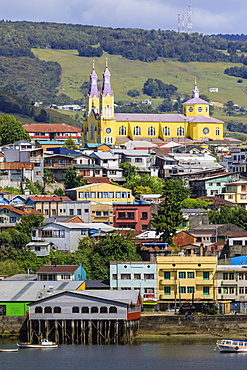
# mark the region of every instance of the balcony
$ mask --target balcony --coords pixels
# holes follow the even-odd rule
[[[212,286],[214,285],[214,281],[212,280],[200,279],[196,279],[196,285],[207,286]]]

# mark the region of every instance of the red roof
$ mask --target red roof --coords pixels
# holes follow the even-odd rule
[[[37,273],[72,273],[76,271],[78,269],[79,265],[42,265],[37,271]]]
[[[224,236],[239,237],[247,237],[247,231],[227,231],[225,232],[220,234],[220,236]]]
[[[219,197],[215,196],[200,196],[199,199],[206,200],[211,200],[212,202],[212,204],[218,205],[235,206],[235,202],[231,202]]]
[[[71,199],[67,196],[62,196],[44,195],[32,195],[28,197],[35,202],[56,202],[71,201]]]
[[[81,129],[76,127],[65,124],[42,124],[35,123],[31,124],[27,124],[23,126],[26,131],[30,133],[35,132],[67,132],[65,133],[69,132],[73,133],[77,132],[81,132]]]
[[[83,179],[87,180],[88,184],[101,183],[111,183],[110,179],[107,177],[85,177],[84,175]]]
[[[21,210],[11,205],[0,205],[0,210],[3,209],[7,209],[21,215],[29,214],[30,213],[34,213],[39,215],[43,215],[44,214],[40,212],[33,209],[27,209]]]

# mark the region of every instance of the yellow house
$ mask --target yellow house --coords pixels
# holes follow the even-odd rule
[[[236,182],[225,184],[225,186],[224,193],[220,194],[224,197],[224,199],[238,204],[243,206],[247,206],[247,182],[242,182],[244,181],[240,182]]]
[[[196,82],[193,91],[193,98],[183,103],[183,114],[149,114],[127,113],[114,113],[114,96],[111,87],[110,79],[111,75],[107,65],[103,74],[103,85],[101,93],[99,93],[97,83],[97,75],[94,66],[90,78],[90,88],[87,97],[87,110],[83,124],[82,135],[84,143],[95,143],[120,144],[129,140],[137,140],[144,139],[148,141],[155,141],[187,137],[196,140],[209,138],[215,140],[223,140],[223,122],[214,118],[209,116],[209,103],[200,98]]]
[[[188,256],[169,256],[165,257],[159,256],[156,259],[157,264],[158,288],[158,295],[159,303],[163,305],[163,309],[167,308],[170,304],[176,304],[178,308],[180,304],[196,302],[202,303],[212,303],[216,301],[216,257],[200,256],[186,257]]]
[[[118,186],[112,184],[104,183],[94,183],[96,184],[91,184],[75,188],[65,190],[67,196],[69,196],[72,200],[81,201],[92,201],[102,203],[134,203],[134,197],[131,192],[131,190]]]

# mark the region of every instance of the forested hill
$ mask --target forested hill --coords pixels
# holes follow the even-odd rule
[[[235,41],[246,42],[247,40],[247,35],[245,34],[216,34],[218,35],[214,35],[214,36],[223,38],[230,41]]]
[[[46,103],[56,103],[71,104],[70,98],[62,94],[57,97],[58,87],[60,83],[62,71],[61,66],[56,62],[39,60],[31,50],[38,49],[51,49],[78,50],[78,56],[91,57],[99,57],[105,52],[122,56],[128,59],[146,62],[153,62],[160,59],[170,58],[182,62],[198,61],[203,62],[216,62],[220,61],[234,63],[241,62],[247,65],[247,59],[243,53],[247,51],[247,41],[237,43],[217,36],[208,36],[196,33],[190,34],[158,30],[107,28],[91,26],[40,22],[40,23],[21,21],[23,22],[14,22],[1,20],[0,25],[0,89],[7,91],[11,89],[11,93],[31,101],[42,101]]]

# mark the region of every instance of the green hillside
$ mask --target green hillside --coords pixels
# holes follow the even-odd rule
[[[223,104],[230,100],[242,106],[247,106],[246,102],[247,92],[247,80],[243,80],[243,83],[237,83],[238,78],[225,75],[224,71],[232,63],[218,62],[214,63],[194,62],[184,63],[168,59],[150,63],[141,62],[136,60],[129,60],[117,55],[109,55],[105,53],[102,57],[95,58],[95,65],[100,85],[105,64],[105,58],[108,57],[108,63],[112,77],[111,81],[116,101],[130,101],[134,102],[138,98],[132,98],[127,95],[128,90],[135,89],[141,92],[144,82],[149,78],[155,78],[160,79],[165,83],[174,85],[178,87],[178,92],[183,96],[186,94],[191,95],[195,78],[196,77],[200,93],[207,95],[211,101],[219,102]],[[67,95],[74,99],[81,99],[81,95],[80,88],[83,82],[89,81],[89,77],[92,67],[92,58],[83,57],[79,57],[77,50],[31,49],[41,60],[58,62],[62,68],[62,76],[59,88],[59,92]],[[208,89],[213,87],[218,87],[218,93],[210,93]],[[141,101],[148,96],[141,94],[137,101]],[[161,99],[153,99],[153,103],[159,103]]]

